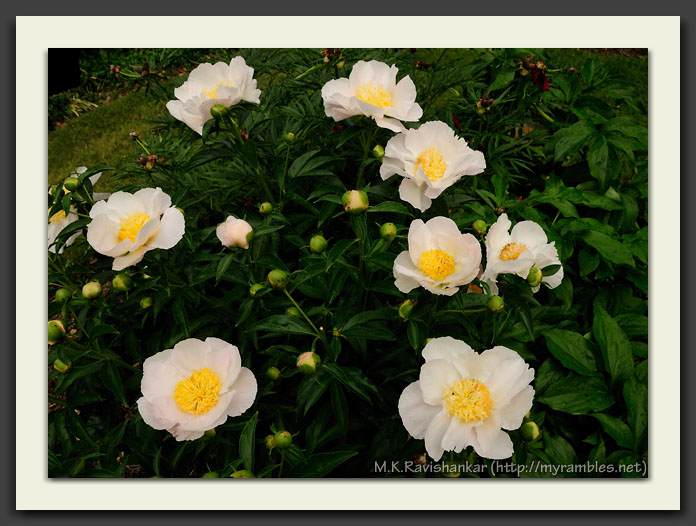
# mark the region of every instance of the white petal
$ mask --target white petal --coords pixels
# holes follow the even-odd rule
[[[450,418],[450,424],[442,439],[442,446],[445,451],[454,451],[458,453],[473,443],[474,435],[474,428],[470,425],[463,422],[455,417]]]
[[[461,376],[456,368],[449,360],[441,359],[427,361],[421,368],[419,382],[424,402],[434,406],[441,406],[442,402],[443,394],[448,387],[456,381],[461,380]]]
[[[176,344],[172,350],[171,359],[172,363],[183,376],[188,377],[195,371],[203,369],[206,355],[212,351],[210,344],[194,338],[190,338],[181,341]]]
[[[141,397],[137,402],[139,412],[144,422],[151,427],[158,430],[166,429],[174,425],[175,422],[162,416],[157,410],[156,406],[152,402],[148,401],[145,397]]]
[[[150,217],[161,216],[171,205],[171,199],[169,195],[165,193],[159,188],[143,188],[134,193],[133,196],[143,204],[145,211]]]
[[[169,208],[164,213],[161,219],[158,231],[155,234],[148,242],[148,246],[152,248],[169,249],[176,245],[183,236],[185,229],[185,222],[183,214],[176,208]]]
[[[502,460],[511,457],[514,452],[513,444],[508,434],[502,431],[501,431],[491,443],[485,448],[479,446],[475,448],[476,452],[483,458]]]
[[[418,184],[411,179],[404,178],[399,188],[399,195],[402,200],[407,202],[422,212],[430,208],[432,201],[424,194],[425,187]]]
[[[521,221],[512,228],[511,235],[511,242],[524,243],[529,249],[543,246],[548,242],[547,237],[542,227],[533,221]]]
[[[424,402],[419,382],[413,382],[404,389],[399,399],[398,406],[398,410],[404,426],[410,435],[417,439],[423,439],[427,429],[436,415],[442,410],[441,406],[432,406]]]
[[[457,356],[462,355],[471,356],[475,354],[474,350],[466,343],[448,336],[446,337],[432,338],[425,346],[422,352],[422,355],[426,362],[439,359],[451,360]]]
[[[500,410],[500,414],[502,418],[502,428],[510,430],[518,429],[521,426],[524,416],[531,410],[535,391],[530,385],[529,385],[511,399],[509,403]]]
[[[375,121],[378,126],[389,130],[398,133],[407,131],[406,130],[405,126],[398,120],[391,118],[379,116],[375,116]]]
[[[249,369],[242,367],[238,376],[235,382],[231,387],[234,392],[233,396],[226,410],[227,415],[232,417],[239,416],[252,406],[256,397],[257,391],[257,383],[254,375]]]
[[[504,246],[511,242],[509,231],[511,224],[505,212],[499,216],[497,221],[491,226],[487,235],[485,243],[487,250],[487,257],[490,261],[493,256],[497,257]]]
[[[222,388],[224,391],[229,390],[236,380],[241,369],[241,357],[237,347],[218,338],[208,337],[204,342],[210,347],[211,352],[206,354],[205,362],[205,366],[216,372],[221,379],[222,383]]]
[[[437,461],[441,458],[444,451],[443,444],[443,438],[449,427],[451,418],[444,408],[433,419],[425,434],[425,444],[426,450],[433,460]]]
[[[490,445],[494,443],[501,432],[501,417],[498,412],[494,410],[487,418],[474,428],[475,430],[479,447],[484,450],[488,449]]]
[[[140,262],[143,258],[145,254],[150,248],[146,246],[141,246],[141,247],[132,252],[128,252],[126,255],[115,257],[112,266],[112,270],[119,271],[136,264]]]

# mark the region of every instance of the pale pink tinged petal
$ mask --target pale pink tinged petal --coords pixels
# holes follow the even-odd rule
[[[442,446],[445,451],[453,451],[457,454],[470,445],[472,445],[472,441],[474,433],[474,428],[470,425],[454,417],[450,418],[450,424],[442,439]]]
[[[143,365],[143,376],[141,382],[141,390],[145,398],[149,400],[153,400],[158,397],[165,396],[172,396],[177,383],[187,377],[178,371],[171,362],[171,350],[165,350],[146,359]]]
[[[179,427],[178,427],[171,431],[170,431],[176,440],[177,442],[184,441],[188,441],[195,440],[200,438],[204,435],[204,431],[187,431],[183,430]]]
[[[444,436],[449,427],[451,418],[443,408],[433,419],[425,434],[425,444],[426,450],[433,460],[438,461],[442,456],[444,449],[442,445]]]
[[[424,186],[419,185],[411,179],[405,179],[401,183],[399,189],[399,195],[401,199],[423,212],[429,208],[432,203],[431,199],[424,195]]]
[[[189,415],[192,417],[185,422],[179,422],[180,429],[186,431],[205,431],[225,422],[227,418],[226,410],[231,399],[234,395],[232,393],[221,394],[216,405],[206,413],[198,415]]]
[[[385,117],[381,117],[375,116],[375,121],[378,126],[389,130],[398,133],[407,131],[405,127],[399,120]]]
[[[185,230],[185,222],[184,215],[176,208],[169,208],[164,213],[161,219],[158,231],[155,234],[148,242],[148,246],[152,248],[169,249],[173,247],[180,241],[184,234]]]
[[[409,252],[413,265],[418,268],[422,254],[433,247],[433,237],[431,234],[430,229],[426,227],[424,221],[417,219],[410,223],[408,235],[408,242]]]
[[[119,271],[136,264],[140,262],[143,258],[145,254],[150,248],[146,246],[141,246],[141,247],[123,256],[115,257],[112,266],[112,270]]]
[[[236,380],[230,388],[235,391],[227,407],[226,413],[232,417],[239,416],[251,407],[255,401],[258,388],[256,380],[253,373],[249,369],[242,367],[240,372]]]
[[[440,237],[455,240],[461,238],[462,234],[454,221],[448,217],[436,216],[425,223],[426,227],[433,233],[437,234],[433,237],[439,242]]]
[[[209,363],[208,367],[215,371],[221,377],[223,390],[227,390],[236,380],[241,368],[241,357],[237,347],[222,340],[217,338],[209,337],[205,341],[210,347],[212,351],[208,356]]]
[[[531,249],[545,245],[548,242],[547,237],[542,227],[533,221],[523,221],[518,223],[512,228],[511,235],[511,241],[524,244]]]
[[[464,355],[469,356],[474,354],[473,349],[465,342],[447,336],[445,337],[432,338],[425,346],[422,352],[422,356],[426,362],[433,360],[440,359],[450,360],[459,355]]]
[[[497,435],[493,441],[488,444],[485,448],[480,445],[474,449],[481,457],[490,459],[499,460],[511,457],[514,452],[513,444],[508,434],[502,431]],[[477,433],[479,428],[476,428]]]
[[[145,397],[141,397],[137,402],[139,412],[144,422],[151,427],[158,430],[166,429],[174,424],[172,420],[161,417],[156,410],[156,407],[149,401]]]
[[[204,342],[194,338],[189,338],[179,342],[173,347],[171,358],[172,364],[179,370],[181,374],[187,377],[197,370],[201,370],[207,354],[212,352],[210,345]]]
[[[417,439],[423,439],[427,429],[436,415],[441,411],[442,407],[426,404],[423,400],[419,382],[413,382],[404,389],[399,399],[398,406],[398,410],[404,426],[408,433],[413,437]]]
[[[502,420],[502,428],[510,430],[518,429],[521,426],[524,416],[531,410],[535,391],[529,384],[509,401],[510,402],[499,410]]]
[[[442,396],[446,389],[454,382],[461,379],[461,377],[458,371],[449,360],[441,359],[434,359],[425,363],[421,368],[419,379],[421,389],[424,401],[431,405],[437,406],[442,404]]]

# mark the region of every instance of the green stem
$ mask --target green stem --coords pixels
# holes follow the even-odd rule
[[[280,478],[282,474],[284,463],[285,456],[284,451],[281,450],[281,461],[279,471],[277,477]]]
[[[327,342],[325,334],[316,327],[300,306],[294,299],[285,287],[283,290],[285,294],[299,311],[309,324],[320,339],[327,350],[329,349],[328,340]]]
[[[279,202],[282,203],[283,195],[285,191],[285,181],[288,169],[290,150],[290,144],[287,144],[287,149],[285,162],[283,174],[281,180],[279,195]]]
[[[538,107],[535,107],[538,113],[543,117],[550,122],[555,122],[553,118],[551,117]]]
[[[258,179],[270,203],[275,207],[275,201],[269,188],[266,181],[265,177],[262,172],[261,168],[256,167],[256,171],[258,176]]]
[[[369,132],[369,136],[366,136],[368,132],[362,135],[363,145],[363,155],[359,169],[357,178],[356,189],[361,189],[363,185],[364,175],[364,170],[366,165],[366,161],[370,150],[370,146],[378,129],[375,124],[375,127]]]

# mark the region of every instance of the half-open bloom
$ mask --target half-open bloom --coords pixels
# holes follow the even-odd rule
[[[554,242],[549,243],[546,234],[540,225],[532,221],[522,221],[516,224],[510,232],[511,222],[504,212],[490,228],[485,241],[487,262],[482,280],[488,283],[493,294],[498,294],[497,278],[498,274],[514,274],[526,280],[532,267],[542,269],[549,266],[561,264]],[[554,288],[561,284],[564,275],[562,266],[554,274],[543,277],[541,282],[549,288]],[[533,292],[539,291],[539,285],[532,288]]]
[[[243,101],[259,104],[261,91],[256,88],[257,82],[253,77],[254,69],[246,65],[244,58],[239,56],[232,59],[229,65],[219,62],[215,64],[205,63],[201,64],[192,70],[187,81],[173,92],[177,100],[170,100],[166,106],[172,116],[188,125],[193,130],[202,135],[202,130],[205,123],[212,118],[210,110],[214,106],[218,104],[229,107]]]
[[[398,409],[405,428],[415,439],[425,439],[426,452],[437,462],[445,451],[459,452],[471,445],[479,456],[492,459],[502,459],[510,457],[513,452],[513,444],[508,434],[502,429],[511,430],[519,428],[525,415],[531,408],[535,391],[530,384],[534,377],[534,372],[515,351],[499,345],[479,354],[464,342],[448,337],[431,339],[423,350],[424,364],[421,368],[419,379],[405,388],[399,400]]]
[[[68,214],[61,210],[52,215],[48,220],[48,227],[47,231],[48,235],[48,250],[53,253],[56,253],[56,248],[54,244],[61,231],[70,224],[78,220],[75,207],[71,206]],[[70,246],[81,233],[81,231],[77,231],[66,240],[63,246],[59,249],[58,253],[62,253],[64,247]]]
[[[417,130],[409,130],[390,139],[387,144],[380,172],[381,178],[385,180],[397,174],[403,177],[399,190],[400,198],[423,212],[431,206],[432,199],[436,198],[446,189],[458,181],[462,176],[479,174],[485,169],[486,165],[483,153],[470,148],[465,140],[456,136],[454,131],[442,121],[432,121],[423,124]]]
[[[410,226],[408,236],[408,250],[400,253],[395,259],[393,270],[396,287],[402,292],[407,293],[420,286],[435,294],[453,296],[458,290],[459,286],[467,284],[477,277],[481,260],[481,247],[474,235],[461,233],[453,220],[445,217],[435,217],[425,223],[419,219],[413,221]]]
[[[398,133],[406,130],[401,121],[417,121],[422,115],[422,109],[416,102],[416,87],[408,75],[396,83],[397,67],[373,60],[368,62],[360,61],[355,64],[348,78],[340,78],[329,81],[322,87],[322,94],[326,115],[338,121],[357,115],[365,115],[374,119],[379,126]]]
[[[173,348],[158,353],[146,359],[143,365],[143,375],[141,383],[142,397],[137,401],[139,411],[145,423],[156,429],[167,429],[178,441],[199,439],[205,432],[225,422],[229,416],[233,417],[241,415],[253,404],[257,391],[257,383],[252,371],[241,366],[241,357],[237,347],[217,338],[208,337],[205,341],[191,338],[177,343]]]
[[[144,188],[133,194],[122,192],[113,193],[108,200],[97,202],[90,211],[91,222],[88,227],[87,238],[89,243],[97,252],[114,258],[112,269],[118,271],[141,261],[147,251],[154,249],[170,249],[183,237],[185,226],[184,216],[181,211],[171,205],[171,198],[160,189]]]
[[[216,235],[223,245],[227,247],[239,247],[248,250],[249,244],[248,236],[253,230],[252,226],[244,220],[229,216],[226,221],[218,225],[216,229]]]

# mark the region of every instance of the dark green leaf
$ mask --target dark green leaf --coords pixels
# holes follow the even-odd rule
[[[256,426],[258,419],[258,412],[256,412],[249,420],[244,427],[240,435],[239,444],[239,449],[240,455],[246,469],[253,472],[254,468],[255,435]]]
[[[632,254],[630,250],[620,242],[609,236],[600,232],[594,231],[587,231],[582,234],[583,240],[589,245],[596,249],[597,251],[604,259],[613,263],[634,266],[634,262]]]
[[[556,410],[572,414],[586,414],[605,410],[614,403],[613,397],[609,394],[605,385],[601,378],[576,375],[571,373],[567,378],[555,380],[537,400]]]
[[[606,371],[610,374],[613,381],[617,381],[624,380],[633,374],[634,366],[630,342],[615,320],[600,305],[596,304],[594,310],[593,331],[595,338],[598,343],[604,359]]]
[[[358,454],[357,451],[335,451],[316,454],[309,457],[306,464],[301,465],[293,471],[293,476],[303,478],[317,478],[324,477],[345,461]]]
[[[561,128],[554,136],[557,141],[555,147],[554,154],[556,162],[565,160],[566,156],[576,152],[588,143],[596,131],[594,126],[586,121],[582,120],[566,128]]]
[[[121,378],[117,367],[113,361],[107,361],[101,371],[99,372],[105,387],[115,395],[116,397],[123,405],[128,406]]]
[[[566,367],[582,375],[589,376],[593,376],[597,374],[598,370],[598,365],[596,361],[596,352],[593,344],[578,333],[560,329],[550,329],[543,333],[547,343],[548,348],[552,355],[562,363]]]
[[[633,448],[633,435],[628,425],[619,419],[606,414],[593,414],[592,416],[598,420],[606,433],[610,435],[620,447]]]
[[[315,336],[313,330],[303,321],[295,317],[286,315],[274,315],[259,321],[247,329],[247,332],[264,331],[271,333],[300,334]]]

